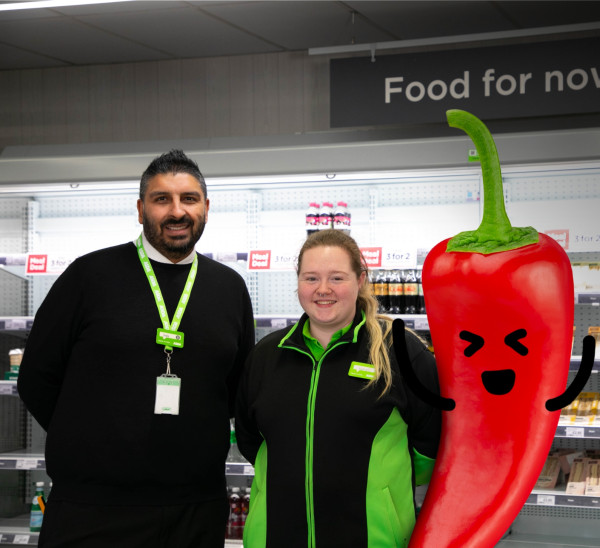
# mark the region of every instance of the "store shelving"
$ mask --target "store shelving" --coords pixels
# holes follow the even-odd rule
[[[473,196],[480,196],[481,184],[478,169],[415,172],[395,178],[387,176],[342,185],[328,181],[255,186],[229,190],[224,185],[211,192],[210,220],[198,251],[233,266],[245,279],[254,303],[258,338],[295,322],[301,313],[296,297],[294,269],[284,272],[249,273],[246,263],[251,249],[297,250],[304,236],[304,209],[310,200],[349,201],[352,213],[352,235],[363,245],[422,252],[447,235],[474,228],[480,220],[481,202]],[[17,198],[0,210],[3,220],[18,216],[14,235],[0,235],[0,303],[10,303],[18,311],[0,309],[0,331],[23,342],[30,328],[35,312],[56,276],[25,277],[26,250],[42,250],[57,254],[67,250],[75,256],[137,237],[140,229],[134,218],[136,193],[113,195],[80,193]],[[600,263],[600,250],[583,248],[572,236],[584,232],[588,225],[597,227],[595,212],[600,201],[600,162],[585,165],[514,168],[504,170],[507,211],[514,226],[534,226],[540,230],[573,226],[571,243],[579,245],[568,251],[572,264],[591,265]],[[592,497],[568,497],[559,490],[533,492],[511,530],[498,546],[509,548],[562,548],[578,546],[600,546],[600,511]],[[589,325],[600,325],[599,289],[583,287],[575,294],[577,328],[573,353],[581,352],[581,341]],[[20,450],[0,452],[0,471],[4,465],[6,476],[21,473],[30,481],[29,474],[44,471],[43,454]],[[600,426],[558,425],[555,444],[600,447]],[[0,544],[37,544],[37,534],[28,532],[27,516],[0,522]],[[246,486],[254,474],[248,463],[226,463],[226,475]],[[427,315],[401,315],[407,326],[418,331],[428,332]],[[0,381],[0,396],[17,396],[15,381]],[[593,387],[598,386],[600,358],[594,364]],[[572,376],[579,366],[580,356],[573,355],[570,366]],[[19,485],[23,500],[27,500],[27,486]],[[242,541],[228,540],[226,546],[240,546]],[[588,539],[595,526],[596,539]],[[25,428],[32,432],[31,418]]]

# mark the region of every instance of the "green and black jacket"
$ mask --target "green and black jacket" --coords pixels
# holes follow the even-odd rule
[[[250,508],[244,535],[244,548],[353,548],[389,548],[406,546],[415,523],[414,486],[429,481],[440,436],[441,414],[414,396],[403,383],[392,351],[393,388],[381,397],[382,384],[366,388],[368,380],[348,374],[354,363],[369,365],[369,339],[362,312],[358,312],[350,330],[328,348],[317,362],[306,345],[302,333],[307,315],[292,327],[275,332],[262,339],[249,356],[238,394],[236,421],[237,440],[243,455],[256,466]],[[406,337],[411,364],[422,383],[438,394],[439,388],[433,355],[414,334],[407,332]]]

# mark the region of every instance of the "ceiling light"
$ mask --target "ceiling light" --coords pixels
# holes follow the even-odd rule
[[[372,62],[376,51],[391,49],[398,50],[419,47],[499,40],[516,38],[575,33],[600,30],[600,22],[587,23],[523,29],[515,30],[436,37],[408,40],[402,40],[372,43],[310,48],[307,53],[311,55],[321,55],[364,52],[371,52]]]
[[[38,1],[25,1],[2,4],[0,4],[0,11],[4,11],[30,9],[35,9],[50,8],[72,6],[96,4],[112,3],[130,1],[136,1],[134,0],[40,0]]]

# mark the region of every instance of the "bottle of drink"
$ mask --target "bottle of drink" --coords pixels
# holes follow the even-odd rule
[[[333,218],[333,225],[334,229],[343,230],[346,234],[350,234],[350,224],[351,220],[350,213],[347,207],[347,203],[342,201],[338,201],[337,206],[334,211]]]
[[[44,488],[44,482],[36,482],[35,494],[32,500],[30,515],[30,532],[39,532],[41,529],[43,519],[43,515],[45,507]]]
[[[241,506],[240,487],[232,487],[229,498],[230,512],[229,525],[228,538],[233,539],[238,539],[242,538],[242,521],[241,514],[242,510]]]
[[[416,272],[412,269],[404,270],[404,281],[403,279],[404,291],[405,305],[404,314],[416,314],[418,303],[418,287],[416,277]]]
[[[230,448],[227,457],[226,462],[235,463],[246,462],[238,447],[237,442],[234,423],[232,418],[230,422]]]
[[[390,308],[390,314],[401,314],[404,308],[403,301],[403,287],[400,270],[391,270],[388,285]]]
[[[378,270],[375,276],[374,285],[374,292],[376,297],[379,302],[379,306],[378,313],[384,313],[388,312],[390,308],[389,297],[389,284],[386,271],[384,270]]]
[[[243,528],[245,524],[249,511],[250,496],[251,492],[250,488],[246,488],[241,500],[241,507],[242,529],[242,538],[243,536]]]
[[[311,202],[305,216],[305,221],[307,236],[318,230],[320,221],[319,209],[319,205],[315,202]]]
[[[325,230],[333,228],[333,206],[331,202],[323,202],[320,210],[319,219],[319,230]]]
[[[418,314],[426,314],[424,296],[422,282],[422,271],[420,268],[417,272],[418,296]]]

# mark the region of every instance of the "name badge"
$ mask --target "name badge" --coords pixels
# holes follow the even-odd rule
[[[179,331],[169,330],[162,328],[158,328],[156,336],[156,343],[166,346],[172,347],[183,348],[184,344],[184,333]]]
[[[179,405],[180,397],[181,379],[174,375],[162,375],[157,378],[156,397],[154,414],[162,414],[179,415]]]
[[[352,362],[349,370],[348,375],[353,377],[370,380],[375,378],[375,370],[374,366],[369,364],[358,362]]]

